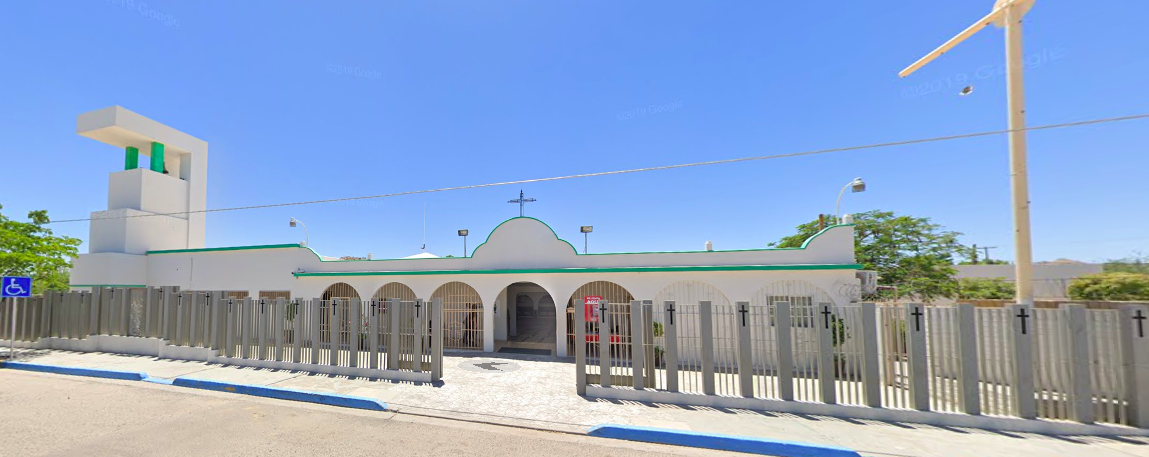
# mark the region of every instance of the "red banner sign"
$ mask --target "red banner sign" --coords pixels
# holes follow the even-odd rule
[[[585,310],[585,314],[586,322],[592,322],[596,323],[599,322],[599,305],[602,299],[602,296],[584,296]]]

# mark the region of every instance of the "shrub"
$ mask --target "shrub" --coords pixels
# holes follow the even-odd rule
[[[1145,274],[1118,272],[1110,272],[1083,276],[1073,280],[1069,286],[1069,297],[1076,300],[1149,300],[1149,274]]]
[[[958,280],[959,288],[959,299],[1010,299],[1015,297],[1016,291],[1014,284],[1002,278],[962,278]]]

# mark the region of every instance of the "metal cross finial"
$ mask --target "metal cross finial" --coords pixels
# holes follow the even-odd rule
[[[738,312],[741,313],[742,321],[742,325],[744,328],[747,324],[746,317],[747,319],[747,314],[749,311],[746,306],[745,304],[741,304]]]
[[[676,309],[675,311],[674,303],[672,302],[667,304],[667,308],[666,310],[669,314],[669,323],[670,325],[674,325],[674,316]]]
[[[915,317],[915,331],[921,331],[920,326],[921,321],[921,317],[923,314],[920,307],[914,307],[914,311],[910,314]]]
[[[534,198],[526,198],[524,193],[521,189],[519,199],[509,200],[508,203],[515,203],[519,204],[520,208],[520,217],[523,217],[525,214],[525,204],[528,203],[538,201]]]
[[[828,329],[830,328],[830,315],[833,313],[830,311],[828,306],[824,306],[824,311],[820,314],[823,314],[825,323],[825,328]]]
[[[1140,338],[1145,338],[1144,329],[1144,322],[1147,317],[1143,314],[1142,310],[1138,309],[1135,315],[1132,319],[1134,319],[1137,323],[1138,329],[1138,333]]]
[[[1021,326],[1022,334],[1027,334],[1027,319],[1031,316],[1026,312],[1026,308],[1023,307],[1020,311],[1016,317],[1021,318]]]

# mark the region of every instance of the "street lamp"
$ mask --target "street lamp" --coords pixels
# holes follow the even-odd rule
[[[584,254],[588,253],[587,252],[587,244],[588,234],[592,232],[593,230],[593,226],[581,226],[581,231],[584,235]]]
[[[1016,303],[1024,305],[1033,305],[1032,262],[1029,201],[1027,175],[1024,88],[1023,74],[1022,31],[1021,20],[1033,5],[1034,0],[997,0],[990,13],[899,73],[899,77],[905,77],[932,61],[990,24],[1004,28],[1006,37],[1007,80],[1006,85],[1009,121],[1010,168],[1016,255],[1015,259]]]
[[[469,230],[465,229],[460,229],[462,230],[458,230],[458,236],[464,237],[463,238],[463,246],[464,248],[463,257],[467,257],[467,251],[466,238],[469,234]]]
[[[842,188],[839,194],[837,201],[835,214],[836,218],[836,221],[840,222],[840,203],[846,189],[850,188],[852,193],[864,192],[866,188],[864,181],[859,176]]]
[[[296,227],[298,223],[298,225],[302,226],[305,232],[305,240],[303,246],[309,246],[309,237],[307,229],[303,222],[296,219],[292,217],[289,223],[290,227]]]

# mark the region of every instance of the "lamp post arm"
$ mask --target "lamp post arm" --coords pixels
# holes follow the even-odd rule
[[[835,224],[840,223],[840,203],[846,189],[853,185],[853,181],[842,188],[837,199],[835,214]]]
[[[309,235],[308,230],[305,224],[297,219],[296,222],[297,223],[304,229],[305,233],[305,244],[306,246],[310,246],[309,239]]]

